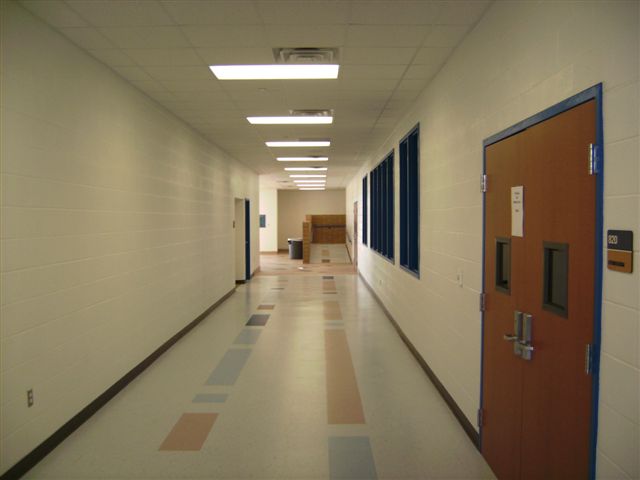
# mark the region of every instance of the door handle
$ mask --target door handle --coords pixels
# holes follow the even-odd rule
[[[523,316],[523,327],[521,341],[518,342],[521,356],[524,360],[529,361],[532,359],[532,354],[535,349],[532,343],[532,327],[533,315],[524,313]]]
[[[514,355],[521,356],[519,343],[522,338],[523,318],[523,313],[516,310],[514,313],[514,334],[504,334],[503,337],[504,341],[513,342],[513,351]]]

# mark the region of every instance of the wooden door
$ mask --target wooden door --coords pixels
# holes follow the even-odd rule
[[[588,146],[595,143],[595,100],[573,108],[488,147],[486,151],[486,168],[489,186],[485,198],[485,279],[486,307],[484,325],[483,401],[484,421],[482,437],[483,453],[499,479],[583,479],[588,477],[592,376],[585,371],[587,346],[593,343],[595,263],[596,178],[588,170]],[[522,236],[512,235],[512,187],[522,187],[524,220]],[[523,329],[530,325],[531,339],[518,330],[513,318],[522,311]]]

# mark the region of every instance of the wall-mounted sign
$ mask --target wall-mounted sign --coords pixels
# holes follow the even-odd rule
[[[515,237],[523,237],[524,217],[524,186],[511,187],[511,235]]]
[[[607,269],[628,273],[632,273],[633,263],[633,231],[611,230],[607,230]]]

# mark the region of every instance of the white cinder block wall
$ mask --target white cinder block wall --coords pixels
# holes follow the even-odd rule
[[[260,252],[278,252],[278,190],[271,188],[260,188],[260,214],[265,215],[266,221],[266,228],[260,228]]]
[[[258,176],[191,131],[187,126],[13,2],[2,2],[1,172],[2,176],[1,309],[1,473],[10,467],[149,354],[234,287],[232,218],[234,197],[249,198],[252,203],[252,271],[258,267]],[[36,405],[27,409],[26,390],[33,387]]]
[[[482,140],[601,81],[604,87],[605,185],[605,228],[634,230],[636,260],[640,242],[639,62],[639,5],[638,1],[562,2],[522,2],[495,2],[390,136],[366,162],[347,188],[346,213],[352,218],[352,201],[361,200],[361,180],[392,148],[396,149],[396,193],[398,185],[398,142],[418,121],[420,125],[421,179],[421,276],[419,280],[398,268],[399,253],[396,241],[395,266],[360,244],[359,269],[473,424],[479,404],[481,328],[477,302],[481,287],[482,205],[479,180],[482,169]],[[639,269],[636,265],[633,275],[605,271],[597,468],[597,478],[639,479],[640,361],[640,294]],[[463,271],[464,287],[456,286],[456,271]],[[396,219],[400,218],[396,194]]]

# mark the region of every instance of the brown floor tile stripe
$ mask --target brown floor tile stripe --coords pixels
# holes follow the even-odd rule
[[[345,332],[343,329],[336,330],[330,329],[325,329],[326,380],[327,386],[327,411],[329,424],[364,424],[365,420],[360,395],[351,356]]]
[[[184,413],[175,425],[158,450],[165,451],[199,451],[204,443],[217,418],[217,413]]]
[[[275,305],[269,304],[262,304],[258,306],[258,310],[273,310],[275,307]]]

